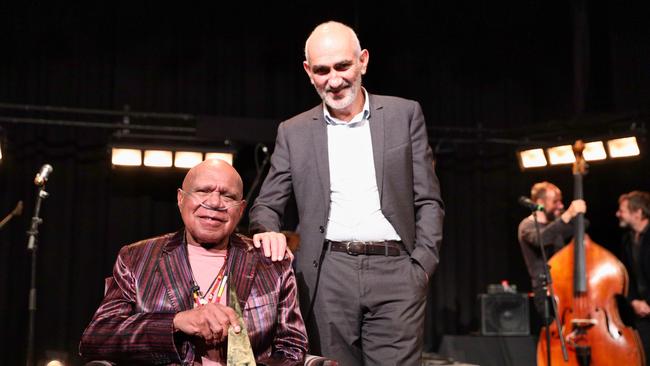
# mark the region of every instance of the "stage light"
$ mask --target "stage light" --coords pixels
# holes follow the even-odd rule
[[[543,151],[540,147],[536,149],[532,149],[521,151],[517,154],[520,166],[523,169],[547,166],[547,161]]]
[[[620,138],[609,140],[607,142],[609,153],[610,158],[616,158],[629,157],[636,156],[640,154],[640,150],[635,136],[630,137]]]
[[[52,366],[64,366],[68,364],[70,360],[67,352],[61,351],[50,350],[46,350],[44,358],[38,360],[37,365]]]
[[[601,141],[595,141],[591,142],[585,143],[585,147],[583,152],[583,156],[586,161],[592,161],[605,160],[607,157],[603,142]]]
[[[233,164],[233,153],[213,152],[207,152],[206,155],[205,160],[212,159],[220,159],[225,161],[231,165]]]
[[[144,145],[137,148],[135,144],[129,144],[125,145],[111,147],[111,161],[114,166],[125,166],[136,167],[140,166],[156,168],[171,168],[188,169],[193,167],[205,159],[221,159],[232,165],[234,157],[234,152],[217,152],[213,151],[204,153],[191,147],[180,147],[177,152],[173,146],[166,149],[150,145],[148,146]]]
[[[547,153],[549,159],[550,165],[554,165],[571,164],[576,161],[574,153],[571,145],[560,145],[562,146],[557,146],[545,149]]]
[[[593,137],[584,144],[584,149],[581,154],[586,162],[596,162],[625,157],[632,157],[640,155],[641,150],[636,136],[629,136],[625,137],[607,137],[599,139]],[[572,164],[576,162],[576,157],[573,149],[573,145],[567,143],[556,146],[548,146],[551,144],[546,143],[539,147],[532,146],[525,150],[521,150],[516,152],[520,167],[523,170],[531,168],[543,167],[548,165],[553,166]]]
[[[0,160],[2,160],[2,146],[0,143]]]
[[[177,151],[174,155],[174,166],[178,168],[184,168],[188,169],[193,167],[198,164],[203,160],[203,153],[199,152],[185,151]]]
[[[145,150],[144,155],[144,166],[151,167],[172,167],[172,151],[162,150]]]
[[[142,155],[141,150],[137,149],[127,148],[121,148],[114,147],[112,150],[112,154],[111,161],[113,165],[122,166],[138,166],[142,165]]]

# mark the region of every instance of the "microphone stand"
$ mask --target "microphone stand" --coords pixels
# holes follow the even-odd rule
[[[546,330],[546,340],[547,366],[551,366],[551,345],[550,322],[547,320],[550,318],[549,305],[548,307],[549,301],[552,306],[560,341],[564,361],[568,362],[568,354],[562,330],[562,326],[557,313],[557,305],[555,300],[555,296],[552,284],[552,279],[547,261],[545,250],[542,244],[541,239],[539,224],[537,217],[537,209],[535,209],[532,214],[534,221],[536,233],[536,238],[537,244],[540,249],[542,255],[542,259],[544,263],[544,272],[539,275],[541,280],[545,298],[544,305],[544,319]]]
[[[256,189],[260,182],[266,166],[270,159],[270,154],[267,147],[263,144],[257,144],[255,154],[256,167],[257,169],[256,176],[245,198],[246,202],[250,202],[250,199],[253,193]],[[261,164],[257,165],[257,159],[258,150],[260,148],[265,155],[264,159]]]
[[[45,186],[43,183],[39,188],[35,205],[34,216],[32,217],[30,229],[27,232],[28,236],[28,243],[27,248],[31,253],[31,276],[28,306],[29,314],[28,329],[27,348],[27,355],[26,366],[34,366],[34,345],[35,323],[35,318],[37,298],[36,287],[37,246],[38,226],[44,221],[39,217],[42,201],[50,195],[45,190]]]
[[[18,216],[22,214],[23,206],[23,205],[22,201],[18,201],[18,202],[15,208],[1,221],[0,222],[0,229],[2,229],[13,217]]]

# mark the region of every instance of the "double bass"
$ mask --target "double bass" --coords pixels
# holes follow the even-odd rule
[[[548,261],[557,308],[558,321],[551,323],[541,330],[537,347],[537,365],[568,365],[591,366],[612,365],[641,366],[645,365],[645,357],[640,339],[636,330],[624,324],[619,313],[615,295],[627,295],[628,285],[628,274],[623,264],[610,252],[591,240],[584,230],[584,214],[579,214],[576,218],[574,237],[570,243],[559,251]],[[573,147],[576,158],[573,168],[574,186],[574,199],[583,199],[583,177],[586,173],[586,163],[582,154],[585,145],[579,139]],[[564,359],[562,343],[566,345],[568,360]],[[547,332],[551,333],[547,342]]]

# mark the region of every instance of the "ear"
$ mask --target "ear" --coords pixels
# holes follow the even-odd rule
[[[244,200],[242,200],[242,204],[239,205],[238,212],[238,221],[243,217],[245,210],[247,206],[247,202]]]
[[[179,208],[180,209],[184,196],[180,188],[178,189],[177,190],[177,205]]]
[[[359,58],[359,62],[361,66],[361,75],[365,75],[369,61],[369,52],[367,49],[363,49],[360,54]]]
[[[303,67],[308,76],[310,80],[311,84],[314,84],[310,67],[308,61],[304,60],[306,61],[303,61]]]

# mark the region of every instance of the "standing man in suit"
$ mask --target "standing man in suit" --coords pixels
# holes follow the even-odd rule
[[[400,98],[369,94],[361,84],[368,67],[369,51],[361,48],[355,32],[346,25],[336,22],[327,22],[316,27],[306,41],[304,69],[323,103],[280,124],[270,169],[250,213],[250,227],[256,246],[262,246],[265,254],[275,260],[282,260],[286,246],[286,238],[279,232],[286,203],[293,192],[298,208],[301,244],[296,256],[296,267],[300,287],[301,306],[309,318],[307,327],[312,351],[336,359],[343,365],[420,365],[425,307],[428,282],[439,261],[444,211],[422,110],[417,102]]]
[[[621,259],[628,271],[630,282],[629,286],[628,299],[636,315],[636,326],[642,341],[647,360],[645,364],[650,364],[650,237],[648,230],[650,219],[650,192],[633,191],[619,196],[619,208],[616,213],[621,228],[629,229],[623,238]]]

